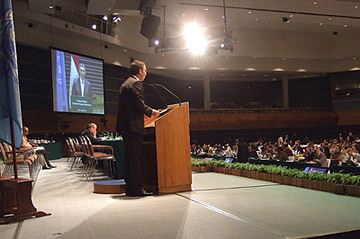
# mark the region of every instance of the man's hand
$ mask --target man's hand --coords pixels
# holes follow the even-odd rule
[[[157,110],[153,110],[152,112],[152,116],[158,117],[160,114],[161,113]]]

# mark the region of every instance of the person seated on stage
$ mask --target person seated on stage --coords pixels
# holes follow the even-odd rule
[[[86,125],[85,129],[81,134],[81,135],[86,136],[88,136],[92,144],[98,144],[96,143],[100,140],[97,136],[97,125],[95,123],[91,123],[87,125]]]
[[[49,161],[46,156],[47,155],[47,151],[45,149],[43,150],[36,150],[37,159],[39,160],[39,163],[42,167],[42,169],[47,169],[56,168],[57,166],[52,165]],[[35,149],[39,146],[35,144],[30,144],[29,140],[27,138],[28,133],[29,135],[29,131],[28,127],[24,126],[23,129],[23,142],[20,149],[27,150]]]

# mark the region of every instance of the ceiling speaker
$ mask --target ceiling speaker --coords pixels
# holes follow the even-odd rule
[[[161,18],[157,16],[153,15],[148,15],[144,17],[142,22],[141,27],[140,33],[144,36],[149,39],[155,38],[157,32],[159,27]]]

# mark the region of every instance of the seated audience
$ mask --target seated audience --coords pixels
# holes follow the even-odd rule
[[[288,159],[288,155],[284,152],[282,147],[280,145],[277,149],[277,153],[275,157],[275,159],[277,159],[281,161],[287,161]]]
[[[315,147],[315,151],[313,161],[318,162],[316,163],[320,163],[321,167],[328,167],[328,163],[327,159],[325,155],[321,150],[319,147]]]
[[[307,162],[309,162],[313,161],[314,157],[314,153],[312,151],[311,153],[311,148],[309,147],[308,146],[305,150],[304,155],[305,159],[303,159]]]
[[[334,145],[331,151],[332,151],[330,158],[331,162],[331,166],[336,165],[342,165],[342,158],[343,156],[341,151],[340,150],[340,145],[336,144],[337,145]]]
[[[301,153],[302,151],[301,144],[300,146],[300,141],[298,140],[296,140],[293,147],[292,148],[293,151],[297,153]]]
[[[284,143],[284,147],[283,151],[288,155],[286,156],[293,156],[293,153],[290,147],[287,143]]]
[[[351,148],[350,148],[346,150],[345,149],[343,153],[344,155],[342,159],[342,163],[347,165],[354,166],[359,166],[360,160],[360,155],[359,153],[355,153],[353,149]]]
[[[248,149],[249,154],[249,158],[258,158],[257,152],[252,148],[254,147],[249,146]]]

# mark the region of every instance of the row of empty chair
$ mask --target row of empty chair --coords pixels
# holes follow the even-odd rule
[[[32,179],[34,183],[35,183],[41,169],[41,165],[39,163],[38,157],[35,150],[33,149],[24,150],[20,149],[21,150],[15,150],[15,159],[14,159],[12,147],[4,142],[0,142],[0,153],[4,164],[4,168],[2,172],[0,172],[0,177],[10,177],[14,176],[14,160],[16,160],[18,171],[21,177]]]
[[[80,136],[77,138],[69,138],[65,140],[68,146],[70,155],[70,170],[78,166],[81,162],[83,165],[83,174],[87,181],[93,176],[95,169],[102,169],[104,173],[111,177],[113,177],[115,173],[115,163],[114,151],[112,146],[102,145],[93,145],[90,140],[87,136]]]

